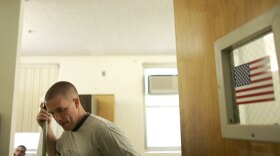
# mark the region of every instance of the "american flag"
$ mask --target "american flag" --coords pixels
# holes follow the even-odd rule
[[[275,99],[273,86],[273,82],[269,56],[265,56],[267,57],[260,58],[244,64],[234,67],[234,78],[235,88],[236,102],[238,105],[243,104],[250,104],[270,101],[274,101]]]

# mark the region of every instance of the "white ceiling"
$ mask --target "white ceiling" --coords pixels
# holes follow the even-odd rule
[[[22,1],[23,9],[23,17],[22,40],[21,53],[23,56],[70,55],[142,55],[175,54],[175,35],[173,5],[173,0],[26,0]]]

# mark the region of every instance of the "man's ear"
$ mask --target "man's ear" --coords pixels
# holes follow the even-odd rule
[[[75,104],[76,108],[78,108],[80,104],[80,102],[79,98],[75,97],[77,98],[73,98],[73,100]]]

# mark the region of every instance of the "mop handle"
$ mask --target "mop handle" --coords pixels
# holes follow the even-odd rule
[[[48,121],[45,121],[43,124],[42,130],[43,128],[43,143],[42,146],[43,144],[42,149],[42,156],[46,156],[47,150],[47,133],[48,125]],[[47,110],[46,108],[45,101],[43,104],[43,108]]]

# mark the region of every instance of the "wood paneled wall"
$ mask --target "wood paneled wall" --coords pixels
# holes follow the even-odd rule
[[[182,155],[185,156],[280,156],[280,144],[276,144],[259,142],[254,142],[221,138],[221,136],[217,88],[215,64],[214,45],[214,41],[231,31],[244,24],[255,17],[270,9],[274,6],[280,3],[280,0],[174,0],[176,33],[177,51],[177,60],[179,72],[180,105],[181,113],[182,147]]]

